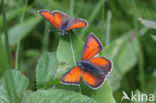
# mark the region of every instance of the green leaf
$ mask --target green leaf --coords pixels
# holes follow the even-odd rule
[[[34,17],[33,17],[21,23],[16,25],[10,29],[9,30],[8,35],[9,33],[8,37],[9,35],[9,44],[13,46],[16,44],[20,37],[20,39],[23,39],[26,35],[30,34],[28,33],[30,32],[36,27],[39,22],[40,22],[41,18],[40,16],[36,16]],[[2,39],[4,40],[4,32],[2,35]]]
[[[33,91],[27,90],[28,91],[24,91],[22,99],[22,103],[24,103],[27,98],[33,93]]]
[[[57,59],[55,55],[55,53],[44,53],[40,59],[38,64],[37,66],[36,73],[37,87],[38,89],[43,88],[45,87],[47,82],[48,82],[52,79],[55,74],[58,64]]]
[[[3,78],[2,83],[0,87],[0,103],[20,103],[22,99],[23,91],[27,88],[28,84],[28,79],[24,76],[18,71],[13,70],[9,70],[7,71],[6,71]]]
[[[28,97],[26,101],[24,102],[27,103],[96,103],[96,101],[90,98],[80,94],[81,93],[75,93],[77,92],[63,90],[59,89],[54,89],[56,90],[39,90]]]
[[[63,36],[65,37],[60,38],[59,43],[57,50],[57,56],[59,63],[66,63],[68,65],[74,65],[74,61],[72,55],[72,49],[70,43],[69,37],[67,36]]]
[[[102,56],[106,57],[113,61],[113,68],[111,73],[110,74],[109,78],[108,78],[110,83],[113,88],[113,90],[115,90],[119,88],[120,82],[119,82],[122,77],[123,77],[125,73],[129,71],[137,62],[137,57],[136,57],[138,50],[138,46],[136,41],[135,34],[134,36],[133,34],[134,38],[133,37],[131,41],[131,36],[133,35],[129,35],[132,33],[127,33],[129,34],[126,34],[121,37],[113,42],[109,45],[104,48],[102,52]]]
[[[101,87],[94,92],[93,94],[93,98],[96,100],[97,100],[98,103],[116,103],[116,102],[113,96],[111,87],[110,86],[107,82],[106,80],[105,82],[102,87]]]
[[[80,41],[80,38],[73,33],[71,34],[70,34],[60,38],[59,43],[57,50],[57,56],[59,63],[64,63],[68,65],[72,66],[76,65],[76,62],[80,60],[81,56],[81,54],[83,47],[84,43],[81,39]]]

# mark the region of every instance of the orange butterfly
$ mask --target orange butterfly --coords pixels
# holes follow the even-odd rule
[[[61,78],[61,83],[65,84],[74,85],[78,85],[80,84],[81,76],[87,85],[92,88],[95,89],[99,88],[104,82],[104,81],[110,72],[112,68],[112,62],[106,58],[104,57],[93,57],[102,50],[102,45],[98,39],[96,38],[94,34],[89,34],[88,38],[87,39],[84,47],[83,50],[81,57],[81,61],[76,64],[78,65],[74,67],[64,74]]]
[[[45,10],[39,10],[38,12],[40,13],[43,18],[44,18],[57,28],[60,35],[64,35],[65,32],[70,30],[73,29],[85,27],[88,25],[87,21],[80,18],[76,18],[70,19],[70,17],[66,14],[60,11],[55,10],[50,13],[49,11]]]

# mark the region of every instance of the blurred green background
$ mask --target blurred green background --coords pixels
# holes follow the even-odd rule
[[[112,103],[117,102],[128,103],[131,101],[125,100],[121,101],[124,90],[130,97],[132,91],[135,92],[139,91],[146,94],[154,94],[156,99],[156,26],[156,5],[156,0],[130,0],[126,1],[122,0],[4,0],[4,4],[1,1],[0,14],[0,84],[0,102],[5,103],[25,103],[25,99],[29,103],[37,103],[35,102],[41,98],[35,99],[39,94],[30,95],[37,90],[42,89],[46,90],[40,91],[43,96],[47,95],[46,101],[50,100],[47,93],[50,87],[54,91],[56,88],[56,93],[65,90],[67,90],[64,94],[69,91],[79,93],[81,94],[80,99],[92,102],[107,103]],[[95,91],[90,89],[82,82],[80,87],[74,86],[66,86],[59,83],[60,77],[75,64],[75,62],[80,60],[82,49],[87,36],[92,32],[99,38],[103,45],[103,49],[99,55],[106,57],[113,61],[113,69],[104,85],[99,89]],[[59,36],[57,30],[48,22],[41,17],[37,11],[41,9],[45,9],[50,11],[57,10],[61,11],[71,16],[71,18],[78,17],[82,18],[88,21],[88,27],[78,29],[68,32],[69,35],[62,37]],[[18,83],[17,78],[19,78],[19,82],[22,75],[26,82],[22,82]],[[68,99],[62,100],[62,103],[70,103],[65,100],[73,98],[65,97]],[[22,88],[26,89],[22,89],[20,93],[15,89]],[[21,87],[16,88],[16,83],[21,85]],[[55,98],[55,92],[51,97],[51,98]],[[3,15],[6,15],[6,22],[4,19]],[[4,71],[12,69],[7,73]],[[12,83],[15,84],[15,88],[13,88]],[[17,96],[13,96],[15,92],[16,92]],[[22,87],[24,83],[26,87]],[[6,97],[9,102],[6,102]],[[82,95],[87,97],[81,97]],[[76,102],[82,102],[81,100]],[[47,71],[44,70],[45,67]],[[50,103],[54,102],[46,102]]]

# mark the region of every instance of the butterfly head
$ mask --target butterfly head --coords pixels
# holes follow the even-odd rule
[[[82,67],[82,62],[80,60],[78,63],[77,61],[77,66]]]

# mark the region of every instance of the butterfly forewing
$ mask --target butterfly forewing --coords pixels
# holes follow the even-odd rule
[[[59,26],[56,22],[54,18],[50,12],[46,10],[39,10],[38,13],[39,11],[40,15],[48,21],[58,29],[59,29]]]
[[[102,45],[98,39],[96,38],[94,34],[90,34],[87,39],[84,47],[83,50],[81,58],[83,60],[89,60],[102,50]]]
[[[68,15],[59,11],[56,11],[56,10],[52,12],[52,14],[56,22],[59,26],[61,25],[66,21],[70,19]]]

